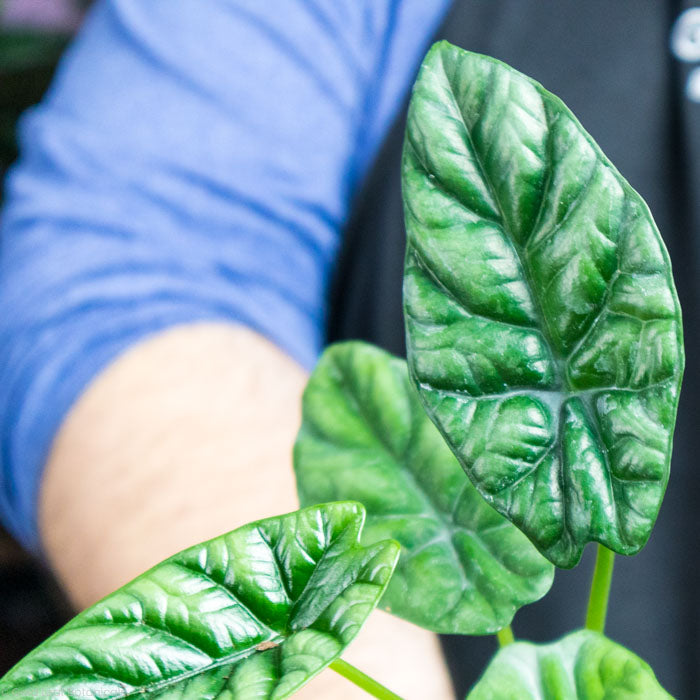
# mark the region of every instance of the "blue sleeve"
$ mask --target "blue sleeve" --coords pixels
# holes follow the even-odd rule
[[[448,4],[447,0],[236,0],[111,0],[99,2],[64,60],[45,102],[24,117],[21,127],[21,159],[8,178],[0,234],[0,514],[4,523],[29,548],[39,550],[36,516],[38,485],[51,441],[66,412],[93,377],[131,344],[167,326],[203,320],[229,320],[255,328],[308,368],[322,347],[327,281],[351,195],[370,162],[407,89],[412,74]]]

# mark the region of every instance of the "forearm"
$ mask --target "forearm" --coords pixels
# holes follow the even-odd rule
[[[82,608],[173,552],[259,518],[291,511],[297,507],[290,452],[299,422],[300,400],[306,378],[304,371],[275,347],[251,331],[221,324],[201,324],[177,328],[136,346],[115,362],[94,381],[68,415],[53,445],[41,490],[40,529],[49,559],[74,602]],[[449,697],[449,686],[434,636],[378,612],[347,655],[369,672],[375,673],[408,697]],[[354,697],[355,691],[345,681],[326,672],[309,688],[307,697]]]
[[[82,608],[161,559],[186,546],[225,532],[249,521],[297,508],[289,452],[299,420],[299,399],[305,380],[304,371],[265,341],[246,330],[219,325],[204,324],[177,328],[138,345],[115,362],[90,386],[67,417],[53,445],[41,488],[40,525],[44,547],[75,604]]]

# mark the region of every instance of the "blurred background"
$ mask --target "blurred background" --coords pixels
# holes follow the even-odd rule
[[[700,687],[700,664],[686,663],[700,648],[696,635],[700,612],[695,582],[700,581],[700,565],[693,554],[697,546],[697,499],[700,495],[695,462],[700,372],[691,358],[698,331],[697,260],[692,233],[698,229],[689,213],[664,206],[665,200],[651,202],[663,231],[674,231],[670,244],[685,316],[688,361],[678,434],[683,440],[676,448],[675,473],[657,529],[658,533],[642,556],[632,559],[618,557],[612,598],[619,602],[610,616],[615,637],[636,639],[636,627],[647,625],[664,641],[658,647],[670,646],[669,656],[679,648],[691,649],[681,660],[688,687]],[[0,203],[4,173],[16,157],[15,126],[19,115],[42,98],[61,54],[79,25],[90,0],[0,0]],[[48,571],[27,555],[0,527],[0,675],[71,617],[70,609]],[[688,202],[688,210],[698,211],[698,201],[671,168],[671,155],[678,162],[699,162],[691,156],[700,152],[697,129],[700,100],[700,22],[684,42],[673,46],[677,61],[672,58],[666,42],[658,50],[659,61],[668,61],[672,92],[685,95],[669,128],[681,133],[681,124],[696,139],[694,151],[685,153],[675,138],[668,142],[669,161],[661,162],[649,180],[666,180],[664,193],[677,188]],[[569,618],[582,619],[585,597],[561,595],[561,609],[553,607],[552,597],[519,613],[516,634],[537,628],[538,618],[554,617],[561,628],[569,629]],[[517,26],[513,31],[523,45],[501,44],[498,36],[486,37],[470,47],[506,60],[519,51],[536,61],[547,45],[514,14],[502,13]],[[604,114],[597,122],[590,103],[584,124],[599,128],[590,129],[610,156],[626,172],[614,146],[621,132],[635,133],[634,115],[608,130]],[[386,162],[379,158],[375,180],[368,180],[368,188],[382,204],[382,215],[400,221],[401,202],[397,186],[392,207],[386,205],[391,195],[382,188],[393,186],[382,167]],[[653,600],[654,610],[647,602],[674,577],[687,579],[685,606],[665,595]],[[586,108],[586,95],[565,95],[566,82],[553,83],[578,115]],[[364,262],[365,276],[386,286],[386,268],[379,271]],[[387,140],[387,153],[398,156],[402,135],[401,124],[397,124],[394,142]],[[669,25],[692,3],[669,2]],[[363,323],[369,323],[365,297],[357,293],[358,316]],[[673,634],[673,627],[682,622],[673,616],[680,609],[687,618],[686,632]],[[592,561],[590,548],[578,575],[581,580],[587,580]],[[394,278],[400,290],[402,251],[393,256],[396,266]],[[557,576],[565,593],[575,573],[563,572]],[[453,646],[455,664],[472,652]],[[482,19],[491,21],[489,3],[480,3]],[[630,40],[634,22],[630,22],[630,36],[620,35],[619,44],[624,47]],[[592,53],[581,51],[583,67],[588,68]],[[673,569],[667,562],[685,561],[684,570]],[[657,0],[639,1],[639,8],[652,8]],[[517,66],[541,79],[541,75],[526,64]],[[385,339],[381,344],[398,353],[401,349]],[[538,65],[547,67],[554,63],[547,55]],[[376,326],[384,329],[386,316],[378,316]],[[648,83],[640,82],[639,92],[650,91]],[[693,527],[680,528],[677,524],[682,518]],[[568,610],[572,596],[580,608]],[[640,608],[647,611],[644,621],[638,621]],[[396,296],[396,315],[400,314],[400,298]],[[343,311],[344,318],[352,318],[352,309]],[[358,230],[362,222],[362,208],[357,218]],[[379,341],[369,330],[367,340]],[[403,244],[403,231],[398,231],[398,241]],[[596,86],[594,71],[589,85]],[[370,253],[356,259],[373,259]],[[658,619],[666,619],[665,627],[658,624]],[[514,8],[514,3],[499,3]],[[568,45],[569,54],[577,53]],[[667,42],[666,29],[661,36]],[[639,144],[642,152],[648,144]]]
[[[16,157],[15,124],[20,114],[39,100],[48,86],[60,55],[80,23],[80,19],[88,3],[77,0],[0,0],[0,202],[5,171]],[[50,574],[25,553],[0,526],[0,675],[66,621],[70,616],[69,608]]]

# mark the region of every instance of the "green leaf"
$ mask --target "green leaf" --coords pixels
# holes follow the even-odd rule
[[[440,42],[431,49],[418,76],[410,105],[403,160],[403,185],[408,241],[404,292],[409,366],[425,407],[483,497],[520,528],[552,562],[563,567],[575,566],[587,541],[596,541],[621,554],[635,554],[645,544],[657,515],[668,479],[671,445],[684,359],[680,311],[666,250],[645,203],[614,168],[564,104],[533,81],[500,62]]]
[[[368,512],[362,541],[367,545],[390,537],[402,543],[402,554],[381,605],[394,614],[429,629],[443,633],[490,634],[509,624],[518,608],[543,596],[552,584],[553,568],[517,529],[483,501],[424,412],[408,377],[405,362],[369,345],[353,342],[331,346],[320,359],[304,393],[302,427],[295,447],[294,460],[300,499],[303,505],[345,498],[363,502]]]
[[[366,548],[358,545],[365,514],[360,503],[331,503],[253,523],[177,554],[158,565],[82,613],[24,658],[0,682],[2,700],[51,697],[68,700],[136,697],[163,700],[191,698],[239,700],[286,699],[338,657],[358,631],[386,588],[400,550],[395,542],[382,542]]]
[[[595,632],[583,630],[572,633],[555,643],[546,645],[518,642],[505,647],[498,652],[477,684],[467,696],[468,700],[621,700],[627,699],[668,700],[672,697],[660,686],[651,668],[632,652]]]

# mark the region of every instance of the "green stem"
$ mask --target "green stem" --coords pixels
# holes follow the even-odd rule
[[[585,625],[587,629],[604,633],[610,588],[612,578],[615,553],[599,543],[598,547],[595,566],[592,581]]]
[[[329,667],[337,673],[353,683],[365,691],[370,695],[381,700],[402,700],[401,697],[389,690],[372,678],[342,659],[339,658],[332,662]]]
[[[515,640],[514,635],[510,624],[497,632],[497,637],[499,644],[501,648],[513,643]]]

